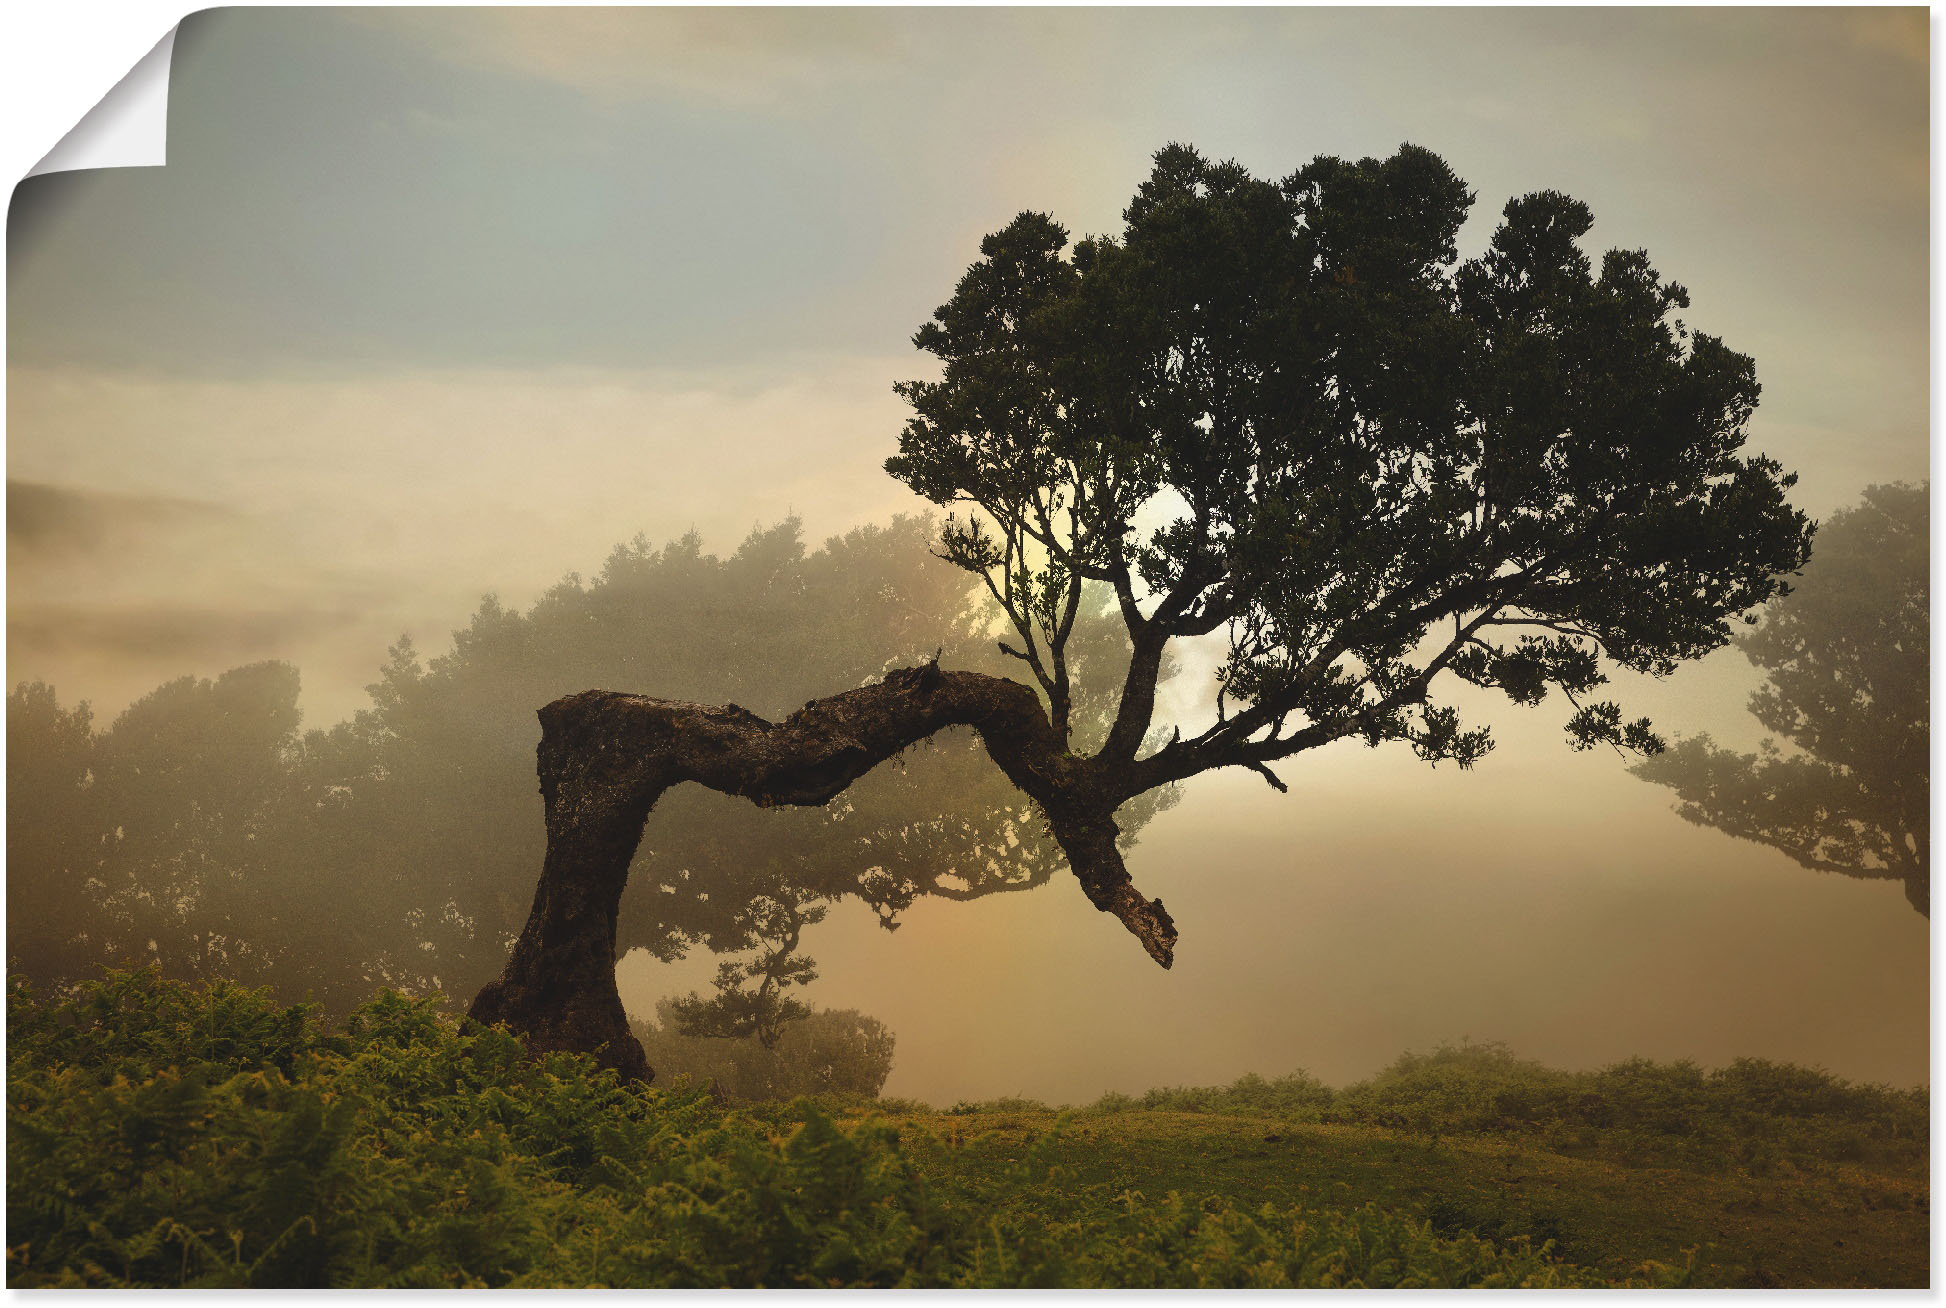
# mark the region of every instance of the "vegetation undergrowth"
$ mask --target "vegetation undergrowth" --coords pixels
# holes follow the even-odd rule
[[[462,1025],[436,1001],[383,993],[331,1028],[311,1009],[220,981],[192,987],[147,970],[114,972],[52,1000],[8,984],[8,1282],[11,1287],[636,1286],[1061,1286],[1590,1285],[1610,1282],[1532,1242],[1436,1231],[1427,1219],[1370,1206],[1242,1205],[1227,1198],[1094,1187],[1073,1193],[1056,1160],[1063,1134],[1056,1129],[970,1184],[927,1174],[937,1141],[907,1140],[882,1115],[839,1121],[809,1100],[728,1110],[703,1093],[624,1086],[580,1056],[529,1057],[507,1032]],[[1649,1266],[1649,1280],[1675,1279],[1681,1272]]]
[[[1845,1163],[1921,1168],[1929,1156],[1930,1101],[1927,1090],[1855,1084],[1821,1070],[1742,1057],[1721,1069],[1705,1070],[1692,1063],[1630,1059],[1596,1071],[1568,1072],[1517,1057],[1503,1044],[1464,1042],[1423,1054],[1406,1053],[1375,1077],[1336,1091],[1303,1071],[1272,1080],[1250,1073],[1226,1087],[1158,1088],[1138,1097],[1112,1092],[1076,1111],[1090,1117],[1140,1110],[1276,1116],[1284,1120],[1384,1128],[1426,1136],[1493,1136],[1529,1139],[1556,1152],[1710,1171],[1736,1167],[1764,1174],[1785,1162],[1803,1169]]]
[[[1302,1071],[1275,1080],[1249,1074],[1227,1086],[1161,1088],[1139,1095],[1112,1093],[1066,1113],[1071,1138],[1050,1140],[1048,1158],[1070,1178],[1049,1203],[1056,1217],[1089,1189],[1194,1189],[1223,1194],[1239,1206],[1292,1203],[1341,1209],[1363,1204],[1426,1221],[1435,1234],[1469,1234],[1508,1245],[1547,1246],[1567,1261],[1615,1278],[1667,1277],[1675,1266],[1698,1284],[1738,1286],[1923,1286],[1929,1283],[1929,1097],[1926,1090],[1852,1084],[1821,1071],[1750,1058],[1710,1072],[1689,1063],[1633,1059],[1596,1071],[1566,1072],[1516,1057],[1502,1045],[1469,1043],[1404,1056],[1369,1080],[1336,1091]],[[907,1120],[945,1135],[945,1146],[925,1161],[934,1180],[974,1191],[1058,1120],[1056,1110],[1019,1097],[958,1105]]]

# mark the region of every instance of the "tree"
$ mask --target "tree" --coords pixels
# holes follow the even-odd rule
[[[126,709],[96,744],[94,766],[102,813],[114,815],[115,826],[102,834],[102,863],[106,902],[128,935],[125,953],[168,960],[177,972],[199,977],[222,976],[254,983],[264,980],[273,958],[312,934],[310,921],[281,900],[272,885],[283,855],[270,835],[285,801],[289,762],[298,744],[298,671],[288,663],[264,662],[231,670],[211,681],[186,676],[165,684]]]
[[[77,974],[92,958],[92,941],[101,934],[103,913],[92,770],[93,733],[91,708],[85,703],[67,711],[60,707],[54,690],[42,682],[22,683],[9,694],[7,709],[7,899],[9,968],[37,978]]]
[[[1817,552],[1797,585],[1766,608],[1760,625],[1735,643],[1767,679],[1748,704],[1761,726],[1788,742],[1788,751],[1767,737],[1755,754],[1718,747],[1705,733],[1635,767],[1638,777],[1675,789],[1682,818],[1781,850],[1806,868],[1866,879],[1899,881],[1912,908],[1929,917],[1929,485],[1871,486],[1858,506],[1835,514],[1819,531]]]
[[[651,807],[685,780],[765,806],[827,804],[876,765],[947,726],[972,725],[998,770],[1039,808],[1085,894],[1168,967],[1178,936],[1167,909],[1134,888],[1121,856],[1116,813],[1134,798],[1218,767],[1247,767],[1284,789],[1271,764],[1340,739],[1407,743],[1424,760],[1472,765],[1491,739],[1433,698],[1436,682],[1464,681],[1533,704],[1555,687],[1571,701],[1570,744],[1657,749],[1650,725],[1593,696],[1606,661],[1655,674],[1724,644],[1730,620],[1767,600],[1807,556],[1810,524],[1784,501],[1792,481],[1773,460],[1739,455],[1758,392],[1752,360],[1672,319],[1688,298],[1639,252],[1610,251],[1597,271],[1576,243],[1592,226],[1587,207],[1550,191],[1511,201],[1485,254],[1460,262],[1455,241],[1472,196],[1439,158],[1409,145],[1387,160],[1321,158],[1278,183],[1171,145],[1128,205],[1123,235],[1075,242],[1049,217],[1028,212],[988,239],[952,297],[914,339],[944,364],[940,378],[898,386],[914,410],[887,470],[932,502],[953,508],[937,550],[985,584],[1010,626],[1003,648],[1032,684],[928,662],[817,700],[775,722],[746,709],[587,690],[543,707],[538,763],[548,841],[532,913],[500,979],[479,992],[472,1015],[513,1025],[536,1048],[589,1049],[628,1076],[648,1075],[613,988],[614,924],[629,865]],[[1108,732],[1094,749],[1075,752],[1071,654],[1088,582],[1107,587],[1133,650]],[[1155,680],[1172,641],[1222,632],[1229,640],[1212,725],[1155,740]]]
[[[231,670],[213,681],[186,677],[164,684],[126,709],[104,733],[94,734],[87,705],[63,712],[51,687],[24,683],[9,697],[9,963],[39,981],[73,980],[93,965],[155,959],[177,974],[266,981],[304,946],[328,955],[334,942],[280,887],[282,855],[273,836],[279,815],[288,809],[289,766],[297,746],[297,672],[287,664],[267,662]]]

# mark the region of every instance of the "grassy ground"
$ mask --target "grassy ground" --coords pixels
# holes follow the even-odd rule
[[[968,1112],[903,1111],[892,1118],[933,1182],[976,1203],[991,1181],[1032,1153],[1055,1167],[1044,1196],[1049,1213],[1067,1217],[1126,1192],[1220,1194],[1249,1210],[1266,1203],[1343,1210],[1371,1204],[1427,1220],[1439,1234],[1471,1233],[1500,1241],[1553,1241],[1557,1255],[1615,1279],[1645,1277],[1645,1263],[1692,1267],[1699,1286],[1928,1286],[1929,1194],[1925,1166],[1780,1161],[1761,1176],[1737,1166],[1715,1170],[1570,1155],[1518,1137],[1445,1137],[1371,1126],[1294,1122],[1269,1114],[1227,1115],[1146,1110],[1059,1119],[1051,1109],[1010,1107]]]

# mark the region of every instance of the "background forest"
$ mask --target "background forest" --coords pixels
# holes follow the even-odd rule
[[[595,579],[566,578],[523,615],[488,598],[447,653],[423,662],[407,640],[393,647],[366,710],[330,729],[299,730],[299,670],[275,661],[163,684],[98,730],[86,703],[63,708],[53,687],[23,682],[8,701],[9,947],[13,968],[43,986],[89,977],[98,966],[155,961],[170,975],[264,985],[342,1014],[383,986],[467,997],[499,973],[530,906],[544,839],[533,765],[537,705],[587,686],[653,686],[667,698],[743,704],[774,717],[806,698],[935,654],[966,667],[999,662],[965,578],[929,556],[930,519],[902,518],[806,549],[796,520],[751,535],[733,555],[717,558],[693,535],[656,549],[641,539],[616,549]],[[961,731],[914,750],[901,766],[879,769],[828,809],[766,812],[690,787],[659,805],[654,839],[636,857],[620,943],[671,960],[694,948],[727,955],[714,999],[685,1009],[690,1029],[775,1043],[785,1023],[809,1011],[785,992],[816,977],[800,938],[841,897],[861,898],[890,930],[918,896],[964,899],[1043,884],[1057,864],[1027,806]],[[1076,668],[1082,699],[1122,661],[1111,627],[1097,620],[1081,628]],[[1130,807],[1132,834],[1170,795]]]

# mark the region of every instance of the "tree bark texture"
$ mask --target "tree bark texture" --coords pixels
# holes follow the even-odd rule
[[[664,790],[688,780],[768,806],[822,806],[875,766],[948,726],[971,725],[1008,779],[1040,805],[1086,895],[1099,910],[1115,915],[1163,968],[1171,964],[1177,929],[1160,901],[1148,900],[1133,887],[1118,849],[1114,810],[1127,796],[1118,771],[1070,754],[1032,690],[1014,681],[929,665],[893,671],[880,682],[809,703],[781,723],[771,723],[736,705],[706,706],[606,691],[569,695],[542,708],[538,771],[545,809],[547,850],[530,917],[501,977],[481,990],[469,1011],[473,1019],[512,1026],[534,1051],[587,1052],[628,1079],[650,1080],[653,1074],[628,1026],[614,980],[618,904],[646,818]]]

